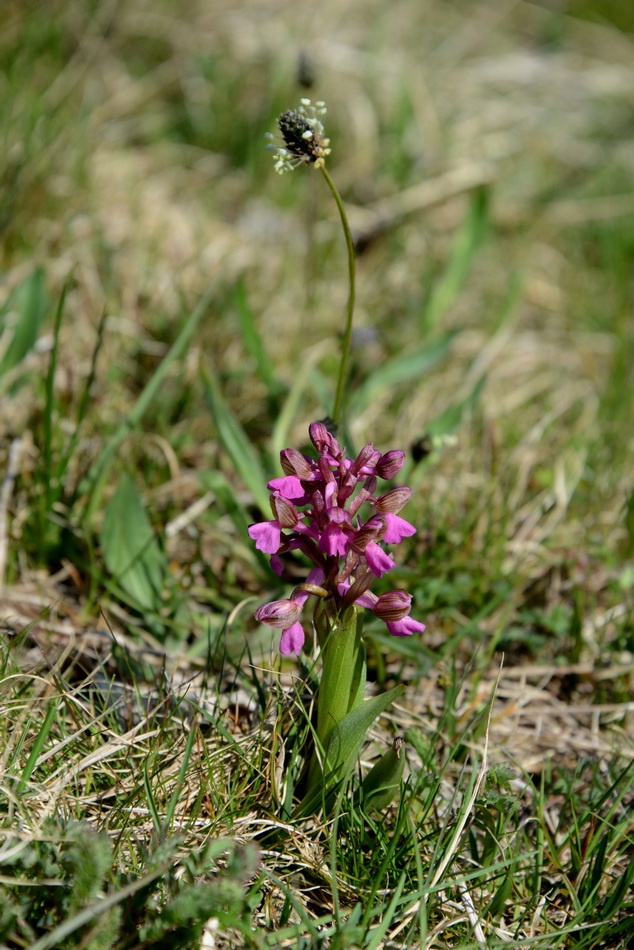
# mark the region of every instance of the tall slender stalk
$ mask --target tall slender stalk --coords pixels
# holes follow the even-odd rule
[[[342,199],[324,163],[322,163],[319,169],[332,193],[339,212],[346,242],[348,255],[348,263],[349,285],[346,320],[336,392],[332,418],[335,423],[339,422],[343,407],[344,396],[352,331],[355,300],[355,253],[352,235]]]

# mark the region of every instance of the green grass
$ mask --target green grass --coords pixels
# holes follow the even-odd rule
[[[634,647],[634,486],[632,472],[634,229],[631,24],[586,2],[566,14],[535,5],[404,4],[319,8],[319,15],[258,5],[145,3],[7,4],[0,47],[0,408],[0,944],[10,950],[250,947],[351,948],[629,948],[634,940],[634,876],[632,682]],[[254,607],[289,591],[248,539],[247,526],[268,510],[267,480],[279,474],[280,448],[307,450],[307,423],[332,411],[346,301],[347,260],[335,208],[320,176],[307,169],[276,177],[262,135],[303,93],[294,80],[300,48],[312,59],[318,83],[307,95],[327,99],[332,171],[358,237],[357,308],[344,443],[408,451],[402,482],[415,489],[406,513],[419,532],[403,543],[389,585],[407,588],[428,631],[419,641],[391,639],[377,620],[366,618],[369,695],[406,683],[405,693],[375,724],[356,770],[361,778],[397,736],[404,738],[405,774],[397,801],[378,813],[347,785],[328,819],[296,810],[317,674],[309,657],[281,661],[270,629],[255,625]]]

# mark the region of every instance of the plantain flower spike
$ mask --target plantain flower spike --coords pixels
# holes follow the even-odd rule
[[[323,166],[325,158],[330,154],[330,140],[326,137],[322,120],[327,110],[324,102],[318,99],[313,106],[309,98],[302,98],[298,109],[285,112],[277,119],[284,145],[269,144],[267,147],[272,150],[275,163],[275,171],[280,174],[290,171],[303,164],[314,164],[316,168]],[[272,139],[272,134],[268,132],[268,137]]]

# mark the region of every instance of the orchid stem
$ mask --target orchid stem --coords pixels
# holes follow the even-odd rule
[[[324,164],[320,164],[320,170],[335,200],[340,216],[346,242],[348,255],[349,291],[348,295],[346,324],[344,334],[335,400],[332,416],[333,422],[338,423],[342,412],[352,331],[355,297],[355,255],[354,244],[348,220],[341,197],[331,177]]]

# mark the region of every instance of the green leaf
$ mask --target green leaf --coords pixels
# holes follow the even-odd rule
[[[517,869],[509,867],[501,883],[497,889],[486,909],[488,914],[494,919],[504,913],[506,903],[509,899],[512,893],[514,875]]]
[[[351,682],[349,702],[347,712],[351,711],[358,706],[364,701],[367,678],[367,673],[366,650],[365,643],[361,639]]]
[[[244,283],[241,279],[235,287],[234,296],[240,329],[240,338],[255,361],[258,375],[267,387],[269,398],[274,399],[282,392],[284,387],[277,377],[264,347],[261,335],[258,329],[255,317],[247,298]]]
[[[17,786],[17,793],[22,796],[41,753],[48,738],[50,730],[57,716],[57,707],[55,703],[49,703],[45,719],[36,736],[31,749],[28,760],[23,770]]]
[[[323,749],[327,748],[329,737],[334,728],[347,714],[358,699],[360,677],[363,670],[359,665],[362,644],[358,620],[358,609],[351,606],[330,632],[323,650],[323,672],[318,694],[318,715],[317,734]],[[364,681],[361,688],[365,687]]]
[[[164,554],[159,546],[137,489],[129,476],[124,475],[106,509],[101,538],[104,557],[107,568],[123,589],[143,610],[156,611],[160,608],[163,583],[167,570],[167,562]]]
[[[326,811],[331,806],[335,792],[347,778],[353,769],[366,736],[377,717],[406,690],[403,685],[399,685],[384,693],[365,701],[351,710],[330,732],[325,755],[323,770],[315,766],[317,759],[313,759],[305,796],[295,812],[295,817],[303,817],[316,811],[325,799]]]
[[[403,774],[405,761],[405,756],[402,749],[402,740],[398,737],[392,745],[375,764],[363,781],[360,788],[365,808],[380,811],[387,807],[393,800],[399,789]]]
[[[270,508],[268,491],[266,487],[268,479],[263,470],[261,463],[241,425],[222,397],[218,384],[212,375],[204,373],[204,388],[205,398],[217,430],[218,436],[223,447],[228,454],[240,477],[263,512],[268,512]]]
[[[34,347],[41,324],[50,306],[50,302],[45,288],[42,268],[36,268],[32,273],[10,296],[0,311],[0,332],[4,331],[6,326],[6,318],[9,313],[17,312],[17,319],[12,328],[12,335],[0,361],[0,378],[19,364]]]
[[[407,353],[390,361],[377,370],[359,387],[350,400],[349,416],[354,417],[364,411],[382,391],[417,380],[426,372],[441,362],[448,356],[455,333],[451,332],[430,343],[412,352]]]
[[[353,710],[332,730],[326,751],[325,778],[326,784],[330,788],[345,780],[354,767],[367,733],[378,716],[395,700],[404,692],[405,686],[398,685],[384,693],[365,701]]]
[[[488,227],[488,190],[483,187],[474,192],[470,211],[455,239],[450,258],[444,271],[434,286],[421,315],[422,328],[427,336],[435,331],[443,316],[456,298],[467,280],[474,258],[484,241]]]

